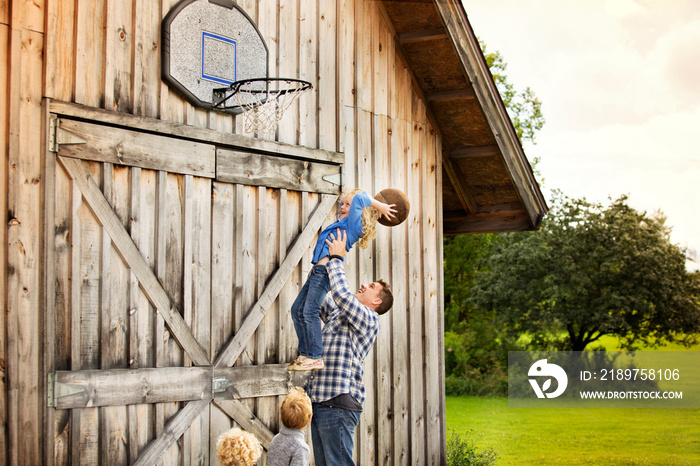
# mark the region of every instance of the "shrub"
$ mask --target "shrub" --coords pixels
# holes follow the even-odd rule
[[[447,466],[487,466],[495,463],[497,455],[493,449],[489,448],[485,450],[479,450],[473,441],[474,434],[474,430],[467,430],[465,438],[453,432],[449,438],[447,444]]]

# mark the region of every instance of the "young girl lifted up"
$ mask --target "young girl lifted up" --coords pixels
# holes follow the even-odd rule
[[[388,219],[393,218],[396,211],[393,205],[386,204],[372,198],[365,192],[358,188],[343,195],[339,208],[338,220],[323,230],[320,234],[315,247],[312,260],[313,267],[305,283],[291,308],[291,313],[299,343],[298,345],[299,357],[288,366],[289,370],[302,371],[323,369],[320,308],[330,288],[326,265],[330,259],[326,240],[331,233],[335,234],[337,229],[347,231],[347,251],[356,241],[364,250],[376,235],[376,223],[380,215]]]

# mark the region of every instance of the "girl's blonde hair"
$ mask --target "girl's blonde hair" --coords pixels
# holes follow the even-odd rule
[[[376,238],[376,226],[379,216],[379,212],[374,207],[368,206],[363,209],[361,216],[363,226],[362,231],[362,235],[358,240],[358,246],[363,249],[367,248],[372,239]],[[363,190],[357,188],[352,190],[345,192],[341,198],[341,201],[349,195],[352,199],[355,195],[363,192]]]
[[[217,458],[222,466],[252,466],[256,464],[262,453],[262,447],[260,442],[255,435],[236,427],[234,427],[220,436],[218,440],[217,449]]]

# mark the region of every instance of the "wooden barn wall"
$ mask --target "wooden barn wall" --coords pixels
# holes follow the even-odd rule
[[[123,464],[159,433],[178,405],[164,404],[81,409],[79,426],[71,426],[71,413],[46,409],[46,373],[61,369],[152,367],[187,364],[161,321],[128,310],[150,308],[142,293],[130,286],[134,277],[107,244],[95,221],[63,172],[45,156],[46,98],[225,132],[242,133],[242,119],[194,108],[160,80],[160,22],[177,0],[0,0],[0,52],[6,65],[0,71],[0,82],[6,98],[0,99],[0,139],[5,152],[0,165],[0,212],[7,228],[2,229],[0,288],[7,311],[0,314],[1,404],[0,464],[69,464],[72,452],[79,451],[85,464]],[[357,464],[438,464],[444,461],[444,409],[440,138],[428,120],[424,103],[416,94],[379,5],[373,0],[238,0],[238,4],[253,18],[268,45],[270,75],[307,79],[315,89],[300,100],[280,124],[276,141],[345,153],[345,184],[374,192],[386,186],[400,187],[411,197],[412,213],[405,224],[390,230],[379,226],[377,240],[366,250],[353,249],[346,265],[352,287],[381,276],[392,284],[396,300],[392,312],[381,318],[382,331],[365,366],[368,397],[356,436]],[[207,314],[217,325],[198,327],[194,334],[213,355],[239,323],[243,313],[257,296],[317,200],[316,195],[222,183],[190,176],[95,163],[87,165],[173,299],[182,304],[186,316]],[[292,357],[296,341],[288,310],[309,267],[307,254],[244,352],[253,362],[286,362]],[[197,439],[216,435],[232,424],[213,404],[165,456],[164,464],[216,461],[210,446]],[[277,426],[278,397],[247,402],[255,414],[274,430]],[[44,224],[47,216],[80,226],[80,238],[61,236],[60,224]],[[170,234],[166,249],[154,242],[157,230]],[[154,198],[168,209],[166,218],[155,216]],[[91,310],[79,319],[70,317],[72,307]],[[212,216],[227,218],[224,229],[212,225]],[[53,194],[71,201],[44,205]],[[201,269],[188,272],[183,260],[201,264]],[[211,248],[197,242],[198,235],[211,236]],[[47,438],[45,422],[53,422],[55,438]],[[215,249],[222,241],[231,246],[227,252]],[[144,333],[129,333],[133,325]]]

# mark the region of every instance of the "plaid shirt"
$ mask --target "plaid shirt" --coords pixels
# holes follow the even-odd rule
[[[349,394],[361,404],[365,401],[364,373],[362,365],[373,345],[379,330],[379,317],[377,313],[359,302],[349,288],[341,260],[331,260],[327,265],[331,288],[321,308],[321,318],[325,323],[322,332],[324,369],[312,372],[307,379],[306,390],[313,402],[322,402],[342,394]]]

